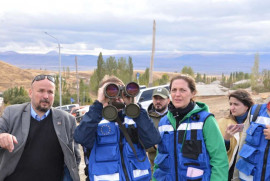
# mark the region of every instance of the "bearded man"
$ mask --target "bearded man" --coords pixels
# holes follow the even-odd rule
[[[31,180],[36,181],[53,181],[66,180],[66,178],[71,178],[68,180],[78,181],[80,180],[78,172],[78,162],[76,164],[76,155],[79,161],[80,156],[74,154],[76,149],[73,135],[76,125],[75,119],[72,115],[60,110],[52,108],[55,94],[55,80],[53,76],[49,75],[38,75],[33,80],[29,91],[29,95],[31,102],[9,106],[5,109],[0,121],[0,181],[18,181],[16,180],[27,181]]]

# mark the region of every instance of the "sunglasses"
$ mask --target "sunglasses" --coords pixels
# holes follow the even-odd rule
[[[55,83],[55,78],[53,76],[49,75],[38,75],[33,79],[32,84],[36,81],[38,81],[46,79],[46,78],[50,81],[54,83]]]

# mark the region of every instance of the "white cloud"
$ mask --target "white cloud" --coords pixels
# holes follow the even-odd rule
[[[43,52],[54,50],[56,46],[56,41],[44,34],[45,30],[57,38],[63,47],[63,52],[68,53],[76,53],[87,54],[88,52],[95,53],[101,49],[104,51],[111,53],[118,51],[125,52],[133,52],[138,51],[147,52],[151,51],[152,37],[152,25],[154,18],[156,21],[156,47],[157,51],[187,51],[232,52],[242,51],[247,52],[266,51],[269,47],[270,38],[269,34],[270,24],[270,14],[268,9],[270,1],[240,0],[172,0],[166,1],[144,0],[132,0],[128,1],[124,0],[64,0],[50,0],[44,1],[28,0],[22,1],[16,0],[0,1],[0,51]]]

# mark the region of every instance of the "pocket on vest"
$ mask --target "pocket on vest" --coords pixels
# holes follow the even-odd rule
[[[136,151],[136,153],[139,159],[142,160],[145,156],[146,154],[144,150],[141,146],[137,144],[133,144],[134,147]],[[130,158],[134,158],[135,156],[135,155],[132,149],[128,143],[127,141],[125,144],[125,148],[124,146],[127,156]]]
[[[170,172],[166,172],[162,170],[159,168],[157,168],[154,173],[153,176],[157,181],[171,181],[173,178],[171,173]]]
[[[158,145],[158,150],[159,152],[168,153],[173,149],[174,137],[172,136],[173,134],[173,132],[169,132],[165,131],[162,135],[161,133],[161,139],[162,143]]]
[[[258,158],[259,150],[258,150],[255,148],[249,145],[245,144],[244,144],[240,152],[239,153],[240,156],[252,163],[254,163],[258,162]]]
[[[104,177],[107,175],[114,174],[119,173],[119,165],[117,161],[115,162],[109,162],[97,163],[97,162],[93,164],[91,168],[93,169],[91,170],[89,170],[91,174],[101,177],[103,176]]]
[[[242,158],[236,163],[236,168],[241,172],[242,172],[248,176],[250,175],[254,175],[255,166]]]
[[[207,166],[205,162],[201,162],[194,160],[189,160],[180,163],[180,180],[192,181],[209,180],[210,180],[210,174],[211,173],[207,172]]]
[[[104,144],[117,143],[117,136],[116,127],[114,123],[106,123],[104,124],[98,125],[97,132],[97,144]]]
[[[108,145],[106,146],[97,146],[96,149],[96,153],[97,153],[95,157],[96,161],[98,162],[111,161],[115,161],[119,159],[119,147],[116,145],[112,145],[108,146]]]
[[[170,157],[169,154],[165,154],[159,153],[158,154],[155,159],[154,162],[154,163],[158,165],[158,167],[164,170],[170,169],[171,167],[171,163],[173,163],[171,159],[170,161]]]
[[[151,177],[150,164],[147,158],[144,162],[140,162],[136,160],[138,159],[130,159],[129,161],[129,165],[130,169],[129,169],[132,173],[131,172],[132,180],[134,180],[135,181],[148,178],[150,179]]]
[[[253,121],[249,127],[246,132],[247,134],[246,138],[246,142],[254,146],[258,146],[260,143],[261,138],[263,130],[263,126],[259,124],[255,123],[253,123]]]
[[[183,157],[184,157],[197,160],[200,153],[202,153],[202,141],[200,140],[185,140],[183,145],[182,146],[182,153]]]

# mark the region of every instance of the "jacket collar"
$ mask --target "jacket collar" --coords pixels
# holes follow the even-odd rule
[[[52,114],[53,123],[55,131],[58,137],[60,137],[67,134],[65,134],[66,132],[65,127],[64,124],[63,126],[64,122],[61,118],[61,114],[60,113],[62,112],[55,110],[57,109],[51,108]]]
[[[58,137],[62,137],[64,136],[66,132],[65,129],[64,122],[61,118],[61,115],[59,111],[57,111],[53,108],[51,108],[52,114],[52,119],[55,131]],[[27,103],[24,110],[22,114],[22,128],[23,140],[26,141],[26,139],[27,139],[30,127],[31,113],[31,103]]]

